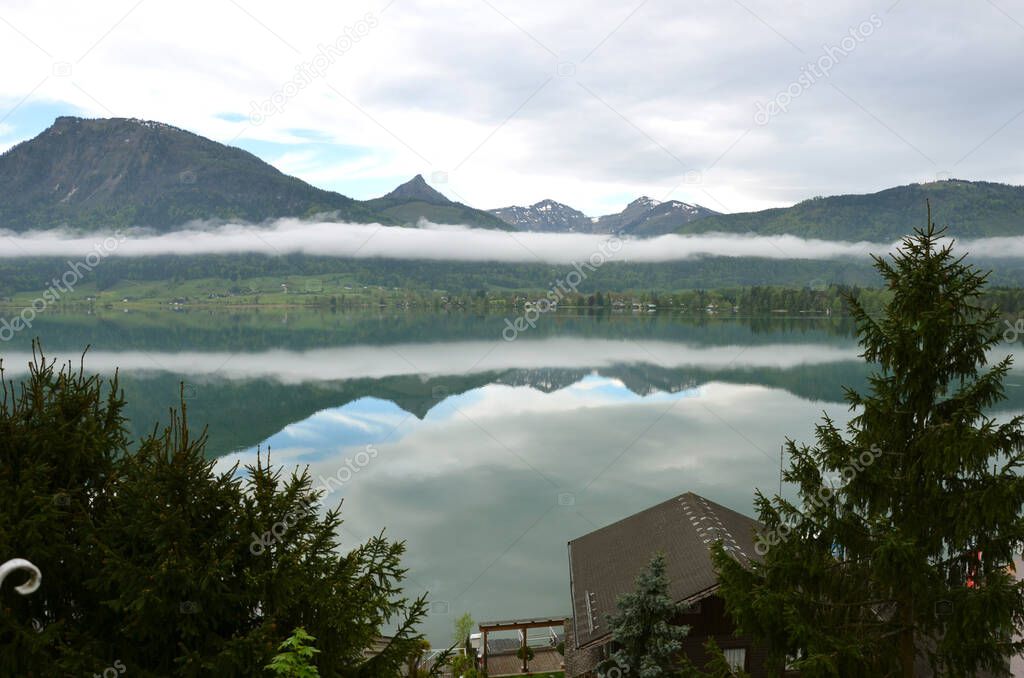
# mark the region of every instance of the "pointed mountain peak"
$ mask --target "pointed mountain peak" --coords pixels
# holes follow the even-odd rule
[[[420,201],[435,204],[448,204],[452,202],[442,194],[429,186],[421,174],[418,174],[409,181],[401,185],[383,197],[385,199],[389,199],[405,201]]]
[[[589,227],[590,221],[584,214],[569,206],[550,199],[544,199],[527,207],[513,206],[491,210],[492,214],[521,230],[543,232],[572,232],[585,230]]]
[[[576,211],[567,205],[558,202],[551,199],[544,199],[530,206],[530,209],[543,210],[541,211],[560,210],[567,210]]]
[[[662,203],[647,196],[642,196],[628,204],[627,208],[640,207],[650,209],[656,207]]]

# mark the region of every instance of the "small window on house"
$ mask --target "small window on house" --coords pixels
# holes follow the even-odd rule
[[[740,670],[745,669],[745,662],[746,652],[745,648],[728,648],[723,650],[724,658],[732,670]]]

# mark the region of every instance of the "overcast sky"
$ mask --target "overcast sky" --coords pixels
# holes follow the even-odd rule
[[[0,150],[38,134],[60,114],[154,118],[248,149],[288,173],[358,198],[374,197],[419,172],[450,197],[485,209],[553,198],[595,215],[619,210],[637,195],[699,203],[720,211],[741,211],[794,203],[809,196],[878,190],[894,185],[952,177],[1024,183],[1024,99],[1020,90],[1024,47],[1024,0],[909,0],[812,2],[737,0],[539,2],[532,0],[370,0],[286,3],[255,0],[52,2],[5,0],[0,4]]]

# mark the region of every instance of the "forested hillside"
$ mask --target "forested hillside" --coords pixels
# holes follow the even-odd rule
[[[930,202],[933,215],[938,215],[940,224],[948,227],[948,235],[967,238],[1024,235],[1024,187],[988,182],[948,180],[930,183],[901,186],[870,194],[817,197],[805,200],[791,207],[752,212],[710,216],[684,224],[676,231],[680,233],[722,232],[795,235],[807,238],[854,241],[891,242],[905,236],[911,226],[925,222],[926,206]]]

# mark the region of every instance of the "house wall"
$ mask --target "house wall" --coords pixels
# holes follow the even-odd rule
[[[681,616],[678,622],[690,626],[690,632],[683,642],[683,652],[697,667],[702,667],[708,659],[703,646],[712,637],[721,649],[744,648],[746,652],[746,665],[744,669],[754,678],[766,678],[770,675],[763,668],[768,653],[755,647],[751,638],[734,635],[735,627],[726,613],[724,601],[719,597],[714,595],[700,601],[700,613]]]
[[[721,648],[744,648],[746,652],[746,671],[754,678],[768,678],[769,674],[763,669],[767,653],[755,647],[749,638],[733,636],[734,626],[726,614],[723,600],[715,595],[701,601],[700,610],[695,614],[682,615],[676,622],[690,627],[690,632],[683,642],[683,652],[697,667],[702,667],[708,660],[703,645],[711,636]],[[603,657],[603,646],[595,646],[579,649],[575,648],[573,620],[566,620],[565,658],[566,678],[576,678],[594,674],[597,666]]]
[[[574,619],[568,618],[565,624],[565,652],[564,657],[566,678],[576,678],[592,674],[602,657],[602,650],[601,646],[580,649],[576,649]]]

